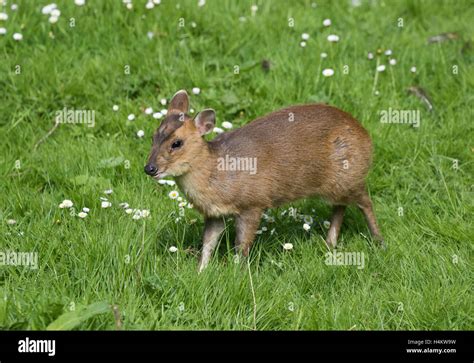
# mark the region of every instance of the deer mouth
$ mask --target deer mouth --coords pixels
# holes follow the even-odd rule
[[[151,177],[157,180],[161,179],[167,176],[168,174],[166,172],[162,171],[160,173],[160,171],[156,173]]]

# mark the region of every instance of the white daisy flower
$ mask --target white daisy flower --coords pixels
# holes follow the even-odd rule
[[[412,73],[416,73],[417,72],[417,68],[414,66],[412,66],[410,70]]]
[[[388,56],[392,55],[392,50],[389,49],[385,51],[384,54]]]
[[[381,72],[385,71],[386,67],[385,65],[381,65],[377,66],[376,70],[379,72]]]
[[[53,17],[59,17],[61,15],[61,11],[60,10],[56,8],[57,9],[53,9],[50,14],[52,18]]]
[[[100,197],[98,198],[102,201],[108,201],[108,199],[104,197]]]
[[[23,35],[20,33],[14,33],[13,35],[13,39],[17,41],[21,41],[23,39]]]
[[[228,121],[224,121],[223,123],[222,121],[222,127],[226,129],[231,129],[233,128],[233,124],[232,123]]]
[[[128,120],[131,121],[135,120],[135,115],[133,114],[129,114],[128,116]]]
[[[289,243],[285,243],[284,245],[283,243],[283,249],[286,250],[292,250],[293,248],[293,244]]]
[[[0,27],[0,35],[5,35],[7,33],[7,29],[3,27]]]
[[[8,14],[3,12],[0,12],[0,21],[4,21],[8,20]]]
[[[177,200],[179,202],[183,201],[183,198],[182,197],[178,197]]]
[[[113,105],[112,109],[114,110],[112,111],[118,111],[119,110],[119,106],[117,105]]]
[[[80,218],[84,218],[88,216],[88,214],[84,212],[80,212],[79,214],[78,212],[78,217]]]
[[[312,224],[313,222],[313,218],[309,215],[305,215],[304,218],[304,222],[308,224]]]
[[[395,66],[397,62],[396,59],[390,59],[389,62],[389,64],[393,66],[394,64]]]
[[[223,133],[224,131],[224,130],[218,127],[214,127],[213,132],[218,133]]]
[[[268,228],[264,226],[261,228],[262,232],[266,232],[268,229]]]
[[[132,10],[133,8],[133,4],[131,3],[127,3],[126,6],[128,10]]]
[[[332,34],[330,35],[328,35],[327,40],[330,42],[338,42],[339,40],[339,36]]]
[[[306,232],[307,231],[311,229],[311,226],[309,224],[305,223],[303,224],[303,228]]]
[[[86,207],[85,206],[82,210],[83,212],[88,213],[89,213],[90,209]]]
[[[104,191],[104,194],[109,195],[113,193],[113,190],[112,189],[108,189]]]
[[[159,112],[164,116],[165,115],[167,115],[168,111],[167,109],[163,109]]]
[[[141,213],[142,217],[144,218],[148,218],[150,215],[150,211],[145,209],[146,210],[142,210]]]
[[[64,201],[60,204],[60,208],[70,208],[73,206],[73,202],[71,200],[65,199],[67,200],[62,200]],[[62,204],[62,207],[61,206]]]
[[[102,201],[101,203],[101,207],[104,208],[108,208],[112,206],[112,203],[107,201]]]
[[[187,206],[188,209],[192,209],[193,208],[193,204],[192,203],[188,203]]]
[[[179,195],[178,191],[174,190],[169,193],[169,198],[173,199],[177,199]]]
[[[150,31],[147,32],[147,36],[150,40],[154,37],[154,33]]]
[[[145,114],[149,115],[153,113],[153,111],[152,107],[147,107],[144,112],[145,112]]]
[[[85,5],[86,1],[87,0],[74,0],[75,5],[80,6],[81,6]]]
[[[178,205],[180,208],[184,208],[187,204],[188,203],[183,201],[178,204]]]
[[[174,246],[172,246],[169,248],[169,252],[174,253],[178,251],[178,248]]]
[[[11,10],[14,11],[16,11],[18,9],[18,5],[16,4],[12,4],[11,6]]]
[[[13,219],[9,219],[5,222],[9,225],[14,225],[18,222],[17,221]]]
[[[142,218],[141,213],[135,213],[132,217],[133,220],[138,220]]]
[[[157,119],[161,119],[163,116],[164,115],[160,112],[156,112],[152,114],[153,118]]]
[[[57,5],[54,3],[47,5],[42,8],[42,13],[43,15],[47,15],[51,13],[53,10],[57,8]]]
[[[329,229],[329,228],[331,224],[330,222],[326,220],[326,221],[323,222],[324,227],[327,229]]]
[[[320,54],[320,57],[324,59],[325,57],[326,59],[328,55],[327,54],[327,53],[324,52]]]
[[[328,69],[324,69],[322,72],[323,76],[328,77],[330,77],[334,75],[334,70],[329,68]]]
[[[311,36],[307,33],[302,33],[301,38],[304,40],[308,40],[310,37]]]
[[[173,186],[177,183],[173,180],[166,180],[166,184],[170,186]]]
[[[126,214],[131,214],[133,211],[133,209],[129,208],[128,207],[125,211]]]
[[[125,202],[123,202],[119,204],[119,206],[125,209],[127,209],[129,206],[129,204]]]
[[[161,0],[153,0],[153,2],[156,6],[157,5],[161,4]]]
[[[167,99],[166,98],[162,98],[160,101],[161,105],[163,105],[163,106],[167,104]]]
[[[155,5],[153,2],[150,1],[146,3],[146,9],[153,9]]]
[[[50,16],[52,17],[49,17],[48,21],[52,24],[58,23],[57,22],[59,18],[55,16]]]
[[[331,20],[329,19],[325,19],[323,22],[323,26],[328,27],[332,24]]]
[[[142,138],[145,134],[146,133],[142,130],[138,130],[137,132],[137,136],[140,138]]]
[[[304,48],[305,46],[306,48],[306,42],[305,41],[301,41],[300,44],[300,46]]]
[[[374,58],[374,54],[370,52],[367,54],[367,58],[370,60],[372,60]]]
[[[253,5],[252,4],[251,9],[252,16],[256,16],[255,15],[258,10],[258,6],[257,5]]]
[[[192,93],[196,95],[200,94],[201,90],[199,89],[201,88],[196,87],[192,88]]]

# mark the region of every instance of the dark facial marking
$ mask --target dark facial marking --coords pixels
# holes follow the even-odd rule
[[[155,134],[153,139],[154,143],[160,145],[172,134],[180,127],[183,126],[184,122],[180,120],[182,120],[182,115],[178,114],[172,114],[168,116],[161,124],[158,129],[157,133]]]

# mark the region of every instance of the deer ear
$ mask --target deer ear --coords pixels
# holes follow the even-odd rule
[[[175,112],[184,113],[188,113],[189,109],[189,98],[187,92],[184,90],[180,90],[175,94],[170,102],[168,109],[170,113],[174,110]]]
[[[194,120],[195,125],[201,136],[205,135],[211,132],[213,129],[215,125],[215,111],[212,109],[206,109],[197,114]]]

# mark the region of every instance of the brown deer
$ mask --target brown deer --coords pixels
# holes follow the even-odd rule
[[[223,217],[235,215],[236,229],[235,248],[247,257],[255,236],[263,211],[304,197],[319,196],[334,206],[326,242],[329,247],[335,247],[347,204],[356,204],[364,213],[372,236],[383,244],[383,240],[377,225],[370,198],[367,192],[365,178],[371,165],[372,149],[371,139],[365,129],[349,114],[331,106],[319,104],[293,106],[276,111],[257,119],[238,129],[220,134],[211,141],[204,140],[203,136],[211,132],[215,125],[215,110],[205,109],[192,118],[188,115],[189,99],[186,91],[181,90],[174,95],[170,103],[167,115],[153,136],[153,144],[145,170],[147,174],[157,179],[167,176],[174,177],[180,189],[204,216],[205,222],[202,253],[199,265],[199,272],[206,267],[225,227]]]

